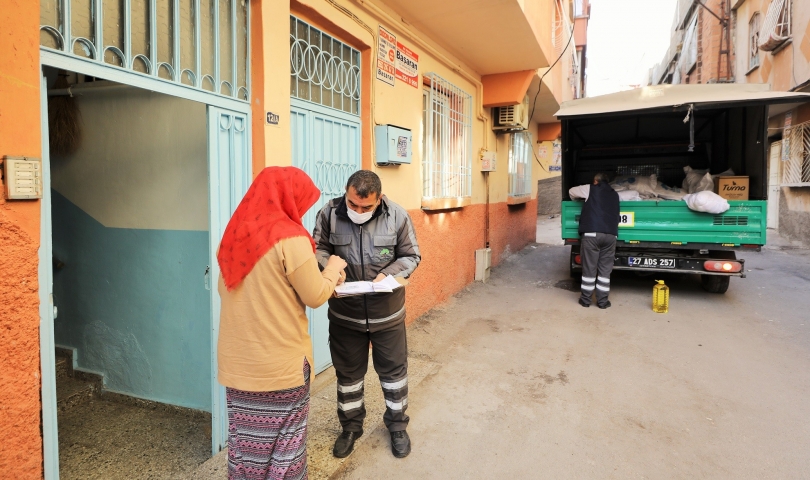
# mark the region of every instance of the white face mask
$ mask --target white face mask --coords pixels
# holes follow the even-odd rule
[[[365,213],[360,214],[351,209],[347,208],[347,212],[349,217],[352,222],[358,225],[363,224],[370,220],[374,213],[376,209]]]

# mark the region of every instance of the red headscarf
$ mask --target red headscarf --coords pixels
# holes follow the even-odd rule
[[[307,174],[295,167],[267,167],[258,175],[235,211],[225,230],[217,256],[226,287],[232,291],[251,271],[257,262],[281,239],[306,235],[315,250],[315,244],[310,234],[302,225],[302,217],[317,200],[321,193]]]

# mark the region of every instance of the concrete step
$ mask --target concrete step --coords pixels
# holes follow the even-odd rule
[[[98,381],[89,380],[67,376],[57,377],[57,407],[59,411],[64,411],[87,402],[99,394]]]
[[[102,390],[103,380],[100,375],[79,370],[73,370],[73,357],[74,353],[72,349],[57,347],[55,352],[56,360],[56,368],[57,406],[60,412],[84,403],[95,397],[99,396]]]
[[[72,363],[70,359],[66,357],[57,355],[56,360],[56,375],[57,379],[71,376],[72,370]]]

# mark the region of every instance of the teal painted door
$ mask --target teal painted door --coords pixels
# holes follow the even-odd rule
[[[217,382],[217,345],[221,301],[217,289],[219,270],[216,258],[216,253],[225,228],[232,215],[251,183],[251,171],[249,129],[249,118],[246,114],[209,106],[208,111],[209,203],[209,218],[210,254],[209,267],[205,274],[206,287],[211,290],[212,361],[212,452],[215,454],[225,448],[228,430],[228,423],[225,399],[225,388]]]
[[[312,233],[317,212],[330,200],[344,194],[346,181],[351,174],[360,168],[361,156],[360,129],[360,118],[355,116],[299,100],[293,99],[290,116],[293,165],[305,171],[313,180],[322,193],[320,198],[304,217],[304,226]],[[331,365],[331,358],[328,346],[328,331],[327,304],[317,309],[307,309],[314,352],[315,372],[319,373]]]
[[[41,120],[42,162],[42,198],[40,202],[41,214],[41,235],[38,256],[38,273],[40,305],[40,331],[41,370],[42,426],[44,480],[59,480],[59,460],[55,355],[54,322],[57,315],[57,307],[54,303],[53,289],[51,184],[50,173],[47,80],[43,75],[41,79]]]

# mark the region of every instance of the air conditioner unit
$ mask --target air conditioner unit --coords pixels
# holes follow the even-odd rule
[[[529,100],[527,95],[521,104],[511,106],[499,107],[495,108],[494,116],[495,120],[493,130],[499,132],[503,132],[522,131],[528,129],[529,123]]]

